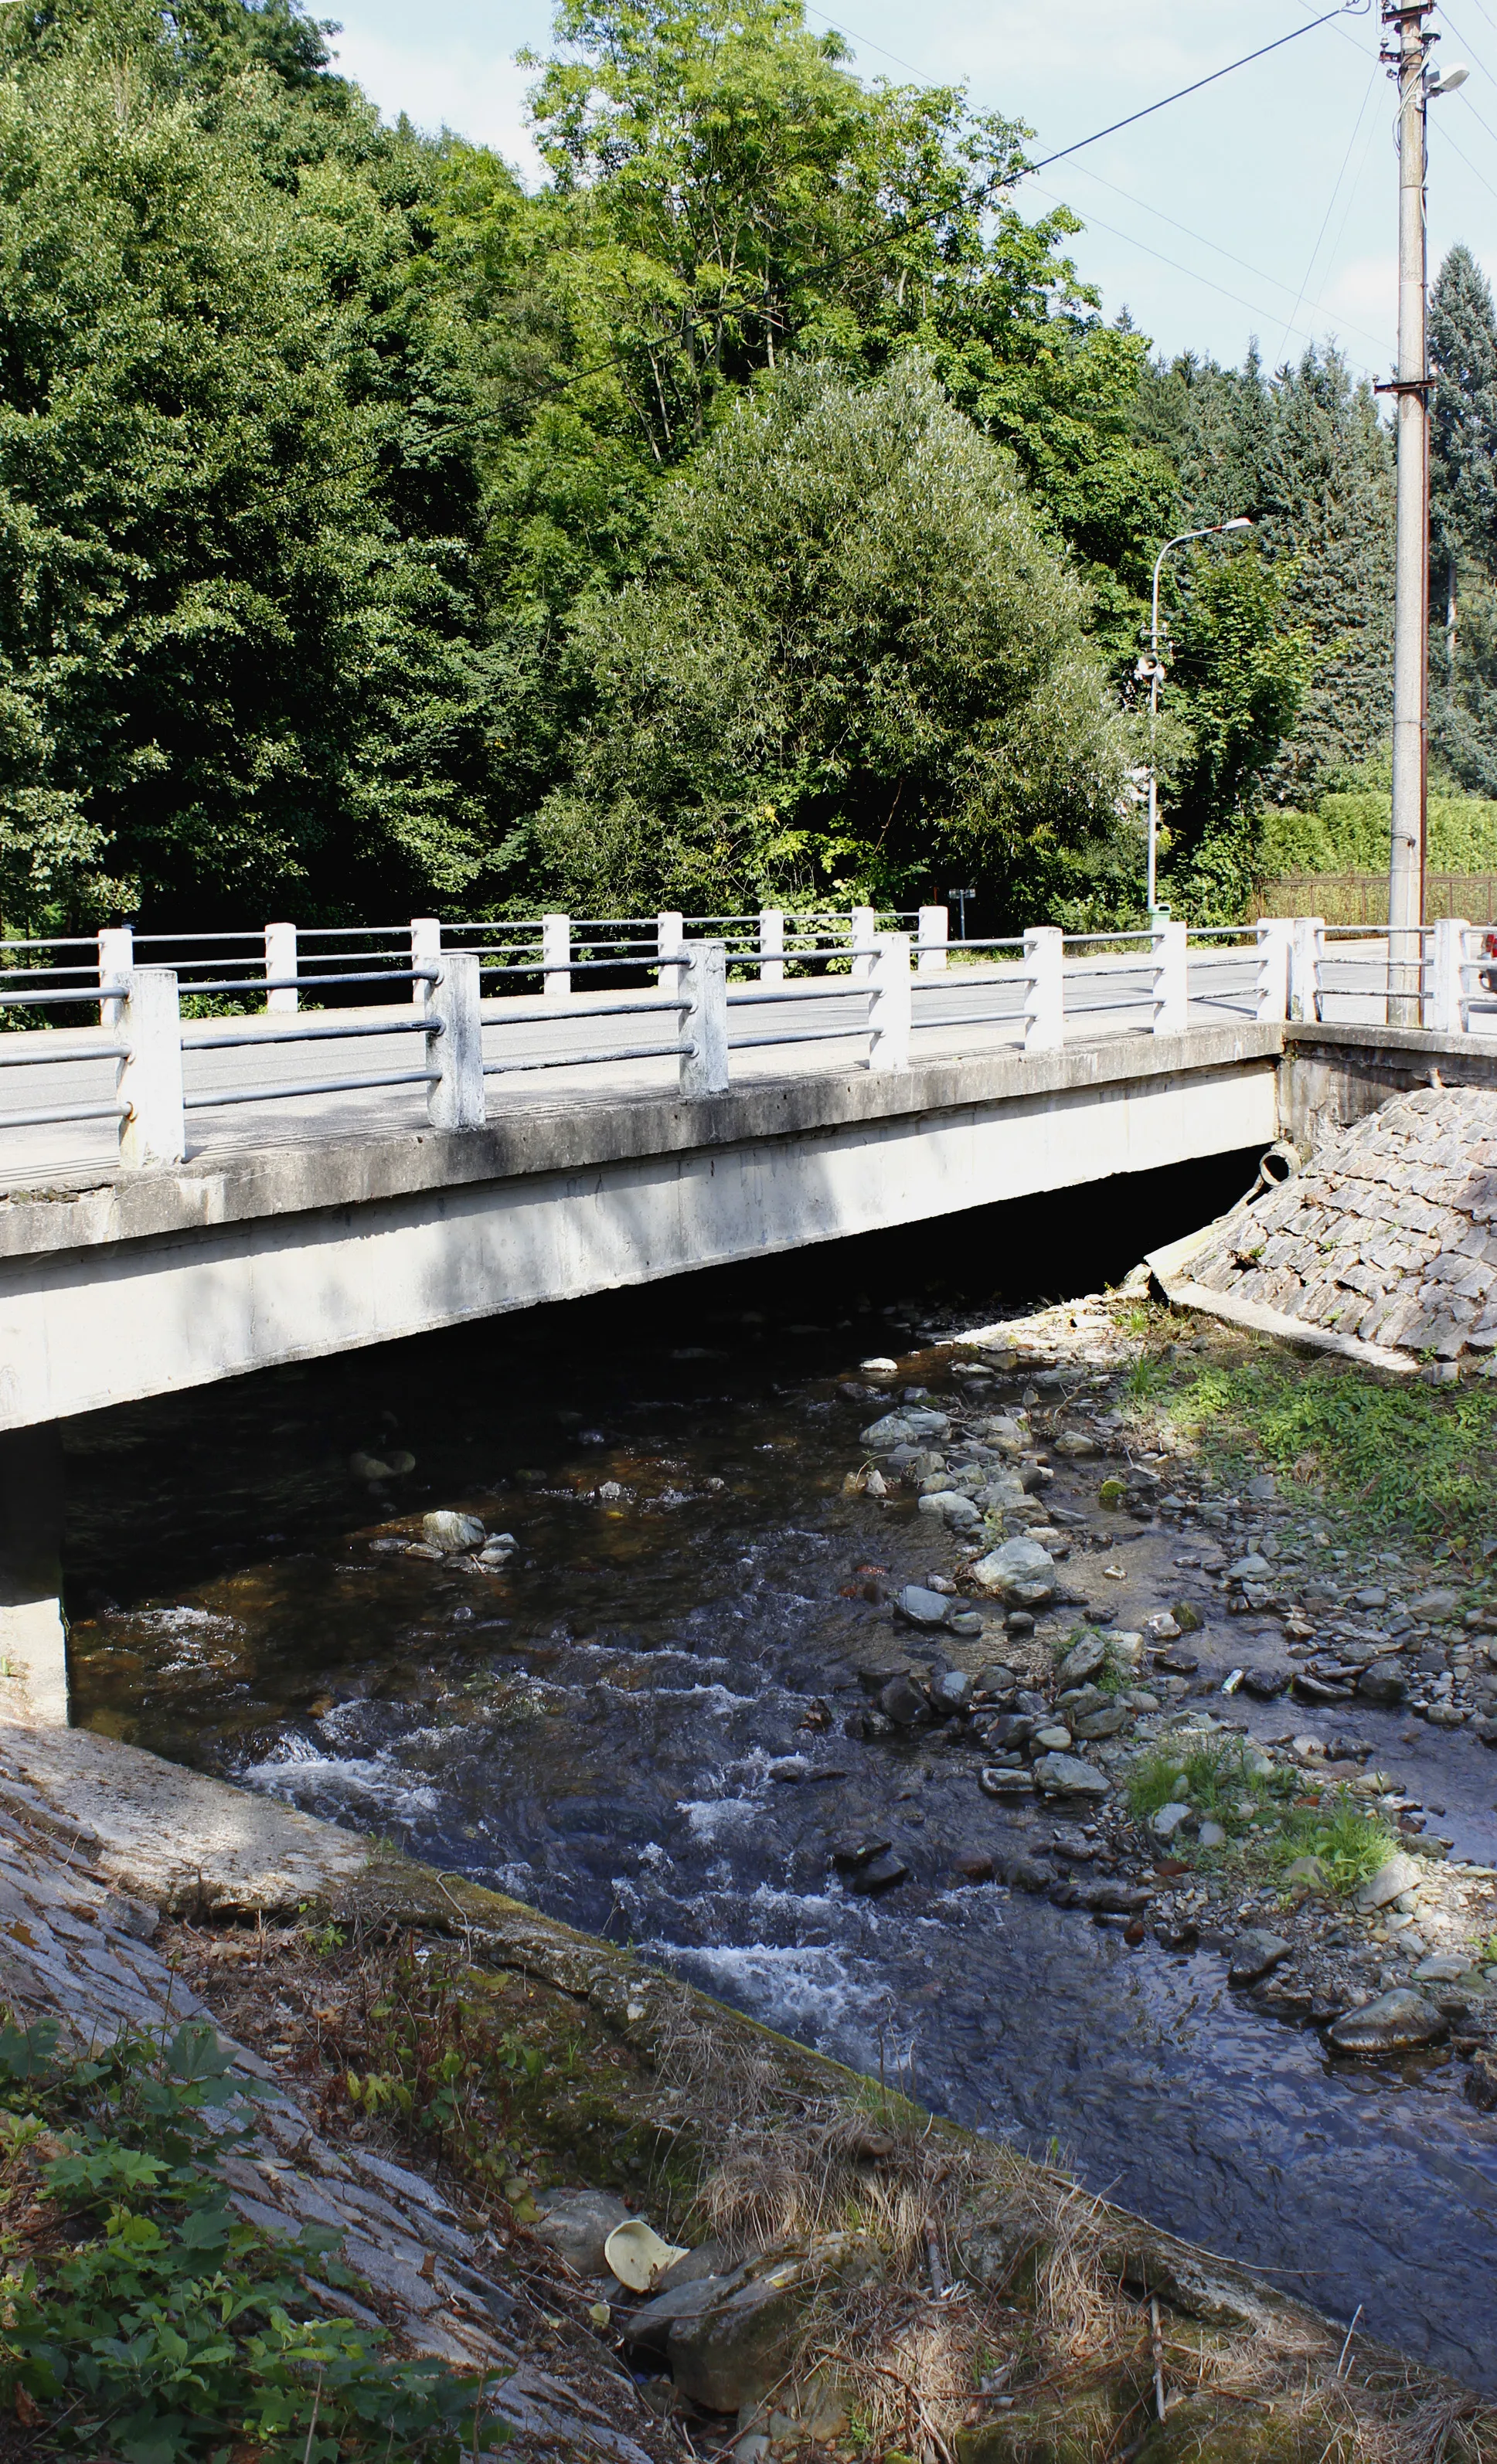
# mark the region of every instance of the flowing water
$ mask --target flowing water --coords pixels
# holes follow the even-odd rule
[[[1497,2387],[1497,2125],[1461,2099],[1457,2064],[1350,2070],[1226,1990],[1221,1958],[1126,1947],[1116,1929],[991,1886],[954,1888],[953,1854],[1003,1842],[1019,1822],[980,1794],[973,1750],[937,1729],[905,1745],[854,1743],[842,1732],[871,1647],[894,1642],[886,1594],[940,1560],[928,1518],[841,1492],[870,1407],[838,1383],[870,1352],[900,1353],[934,1393],[947,1373],[921,1338],[992,1312],[994,1289],[1084,1288],[1145,1245],[1135,1195],[1126,1221],[1101,1198],[842,1250],[544,1312],[92,1419],[70,1436],[68,1552],[78,1717],[366,1830],[638,1949],[737,2005],[865,2069],[888,2071],[957,2120],[1068,2160],[1090,2186],[1202,2243],[1255,2263],[1324,2307],[1488,2387]],[[403,1554],[422,1510],[460,1506],[519,1544],[502,1575]],[[849,1897],[828,1874],[828,1841],[876,1825],[911,1868],[911,1881],[880,1901]],[[349,1458],[401,1449],[416,1469],[370,1488]],[[1236,1189],[1198,1188],[1186,1222]]]

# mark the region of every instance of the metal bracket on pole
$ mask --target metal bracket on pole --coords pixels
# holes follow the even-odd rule
[[[119,1023],[130,1052],[119,1065],[115,1091],[126,1110],[120,1123],[120,1159],[123,1169],[138,1170],[180,1164],[185,1155],[185,1118],[178,975],[171,969],[136,969],[126,976]]]
[[[680,1020],[681,1045],[679,1089],[684,1096],[704,1096],[726,1092],[729,1086],[728,1021],[725,945],[721,941],[686,942],[679,973],[679,995],[690,1005]]]
[[[910,935],[897,932],[877,935],[875,945],[877,954],[872,962],[872,991],[870,1006],[870,1069],[875,1072],[900,1071],[909,1068],[913,1004]]]
[[[486,1116],[481,1015],[480,958],[476,953],[451,951],[444,953],[437,980],[425,986],[428,1065],[436,1074],[428,1092],[428,1117],[433,1127],[451,1132],[483,1127]]]
[[[1024,961],[1031,972],[1025,994],[1024,1013],[1024,1048],[1026,1053],[1062,1049],[1064,1043],[1064,935],[1060,928],[1043,927],[1026,930],[1024,935]]]

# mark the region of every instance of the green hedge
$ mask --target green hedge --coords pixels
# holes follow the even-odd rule
[[[1314,812],[1271,809],[1266,817],[1264,853],[1266,876],[1378,871],[1387,866],[1391,822],[1391,796],[1375,791],[1324,795]],[[1497,870],[1497,803],[1482,799],[1431,797],[1428,806],[1428,866],[1431,870],[1478,873]]]

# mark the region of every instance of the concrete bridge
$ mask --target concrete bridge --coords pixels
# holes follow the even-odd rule
[[[8,1597],[0,1644],[30,1685],[37,1715],[67,1716],[55,1560],[57,1427],[72,1415],[549,1302],[1253,1147],[1353,1118],[1430,1072],[1497,1081],[1497,1041],[1479,1036],[1451,979],[1433,978],[1431,1026],[1392,1030],[1368,1018],[1327,1023],[1336,991],[1314,935],[1280,922],[1191,944],[1182,926],[1069,945],[1048,931],[921,972],[932,948],[866,917],[803,967],[770,950],[747,965],[727,946],[673,931],[645,958],[601,957],[598,974],[649,970],[651,987],[482,998],[482,955],[413,940],[396,1004],[183,1021],[178,971],[99,962],[97,1029],[35,1028],[0,1038],[32,1087],[62,1075],[61,1091],[0,1119],[0,1573]],[[346,1055],[367,1037],[398,1039],[419,1064],[353,1077]],[[1376,948],[1358,942],[1343,1003],[1378,1008]]]

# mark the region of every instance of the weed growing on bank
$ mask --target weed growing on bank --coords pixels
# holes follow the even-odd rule
[[[500,2444],[504,2426],[475,2419],[479,2389],[436,2360],[389,2354],[385,2332],[323,2312],[309,2284],[357,2288],[359,2279],[340,2261],[338,2233],[307,2227],[297,2241],[272,2241],[234,2212],[221,2160],[253,2140],[254,2083],[234,2077],[210,2027],[186,2026],[166,2044],[132,2035],[88,2056],[61,2053],[55,2022],[0,2027],[0,2197],[6,2265],[0,2287],[0,2400],[36,2438],[37,2453],[119,2457],[126,2464],[215,2464],[232,2452],[265,2464],[322,2464],[393,2451],[425,2464],[452,2464]]]
[[[1485,1379],[1435,1388],[1415,1379],[1379,1378],[1354,1363],[1324,1357],[1308,1361],[1286,1349],[1251,1346],[1225,1328],[1211,1330],[1211,1357],[1201,1361],[1174,1354],[1180,1321],[1160,1310],[1149,1330],[1157,1341],[1134,1362],[1123,1382],[1132,1406],[1205,1454],[1222,1476],[1234,1484],[1267,1465],[1280,1480],[1282,1494],[1333,1511],[1347,1538],[1398,1533],[1444,1539],[1463,1549],[1484,1537],[1497,1519],[1497,1389]],[[1140,1310],[1125,1313],[1130,1331]]]
[[[1185,1798],[1199,1816],[1216,1822],[1227,1836],[1225,1847],[1219,1850],[1281,1872],[1302,1857],[1314,1857],[1321,1866],[1324,1885],[1338,1896],[1348,1896],[1388,1860],[1399,1844],[1394,1830],[1346,1792],[1336,1790],[1313,1804],[1291,1801],[1301,1780],[1284,1769],[1260,1771],[1240,1740],[1203,1740],[1183,1749],[1161,1746],[1139,1757],[1127,1775],[1124,1793],[1134,1819],[1146,1820],[1173,1800]],[[1176,1837],[1171,1853],[1188,1852],[1190,1844]]]

